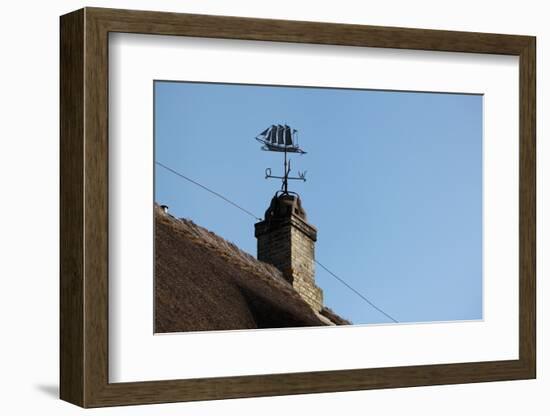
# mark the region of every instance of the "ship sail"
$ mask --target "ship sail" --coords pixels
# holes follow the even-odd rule
[[[293,144],[291,130],[289,126],[287,125],[286,124],[284,128],[285,134],[285,145],[288,146],[292,146]]]
[[[257,136],[260,137],[260,136],[265,139],[267,135],[267,133],[269,129],[268,127],[267,129],[266,129]]]
[[[284,138],[283,140],[284,131],[284,127],[280,125],[278,125],[277,128],[277,144],[282,145],[284,144]]]
[[[276,144],[276,126],[274,125],[272,125],[270,130],[269,135],[268,141],[273,144]]]

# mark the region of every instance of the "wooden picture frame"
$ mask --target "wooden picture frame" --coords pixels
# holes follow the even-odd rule
[[[201,15],[91,8],[86,8],[62,16],[60,22],[61,37],[60,52],[61,80],[60,103],[61,164],[60,321],[60,395],[62,399],[83,407],[92,407],[329,392],[536,378],[535,275],[536,214],[535,193],[535,105],[535,37],[525,36],[459,32]],[[519,360],[514,360],[280,374],[122,383],[109,383],[108,374],[108,115],[108,36],[110,32],[305,43],[509,55],[518,56],[520,69],[519,91],[520,147],[519,210],[520,214],[519,291]]]

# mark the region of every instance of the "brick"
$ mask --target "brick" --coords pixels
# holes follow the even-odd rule
[[[257,256],[259,260],[272,264],[279,269],[300,295],[314,310],[319,311],[323,308],[323,292],[315,283],[314,248],[317,237],[317,230],[307,222],[305,212],[301,207],[301,202],[297,196],[283,195],[278,197],[274,197],[263,221],[255,224],[255,234],[257,238]]]

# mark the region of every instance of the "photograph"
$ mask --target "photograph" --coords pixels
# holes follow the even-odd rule
[[[19,187],[7,207],[26,220],[33,219],[42,190],[55,198],[50,204],[58,219],[32,222],[45,227],[58,225],[58,246],[41,242],[44,230],[27,235],[16,220],[11,245],[23,240],[24,250],[13,271],[32,265],[41,290],[11,289],[6,311],[21,311],[19,293],[31,296],[41,313],[29,313],[27,344],[46,346],[37,365],[15,365],[10,374],[33,381],[36,395],[60,397],[55,409],[112,407],[140,413],[148,404],[172,412],[177,405],[197,410],[226,405],[243,414],[243,403],[250,403],[250,414],[324,411],[329,415],[344,408],[403,413],[441,414],[439,403],[452,403],[457,414],[467,414],[473,402],[482,410],[536,414],[548,385],[540,382],[540,314],[537,298],[540,252],[540,167],[545,164],[537,145],[537,101],[540,97],[540,46],[549,25],[529,6],[501,10],[495,24],[494,7],[459,7],[455,13],[439,13],[437,7],[397,7],[379,3],[330,11],[293,3],[289,13],[277,2],[272,10],[250,7],[206,8],[155,6],[124,9],[96,6],[75,9],[65,1],[66,10],[40,14],[42,30],[22,34],[29,68],[46,52],[59,58],[49,71],[38,71],[34,84],[13,82],[12,108],[19,105],[23,85],[59,100],[59,105],[41,105],[38,115],[51,121],[17,122],[13,138],[29,127],[37,131],[13,142],[29,149],[29,139],[52,150],[54,188],[34,183],[48,176],[42,165],[46,151],[9,152],[32,158],[9,169],[11,174],[38,166],[32,185]],[[11,401],[49,407],[24,389]],[[42,276],[49,263],[57,274],[57,285]],[[58,33],[42,37],[53,29],[52,18],[59,19]],[[34,328],[47,330],[47,337],[37,338]],[[60,134],[57,148],[48,135]],[[27,104],[21,114],[29,120]]]
[[[365,325],[483,321],[483,94],[448,92],[375,90],[295,85],[259,85],[170,80],[154,80],[154,200],[154,333],[162,333]]]

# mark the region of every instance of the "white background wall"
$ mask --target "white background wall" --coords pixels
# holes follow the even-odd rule
[[[392,414],[433,415],[498,414],[548,415],[550,410],[550,361],[546,360],[544,349],[548,333],[541,330],[549,312],[542,302],[550,297],[544,281],[548,262],[544,257],[544,244],[550,237],[550,228],[543,215],[549,208],[548,193],[544,189],[550,170],[542,166],[550,164],[550,149],[543,129],[546,101],[550,97],[545,64],[550,52],[550,25],[543,1],[410,1],[318,1],[276,0],[261,1],[233,0],[224,2],[212,0],[174,1],[129,0],[121,1],[79,1],[59,0],[44,2],[5,2],[0,17],[1,42],[0,83],[0,181],[3,198],[0,207],[0,315],[1,319],[0,366],[0,408],[3,414],[76,414],[84,411],[57,399],[58,391],[58,126],[59,51],[58,16],[83,6],[95,6],[303,20],[536,35],[538,43],[538,234],[538,341],[539,355],[537,380],[282,397],[90,410],[87,414],[168,414],[188,415],[239,414],[296,414],[301,411],[317,415]]]

